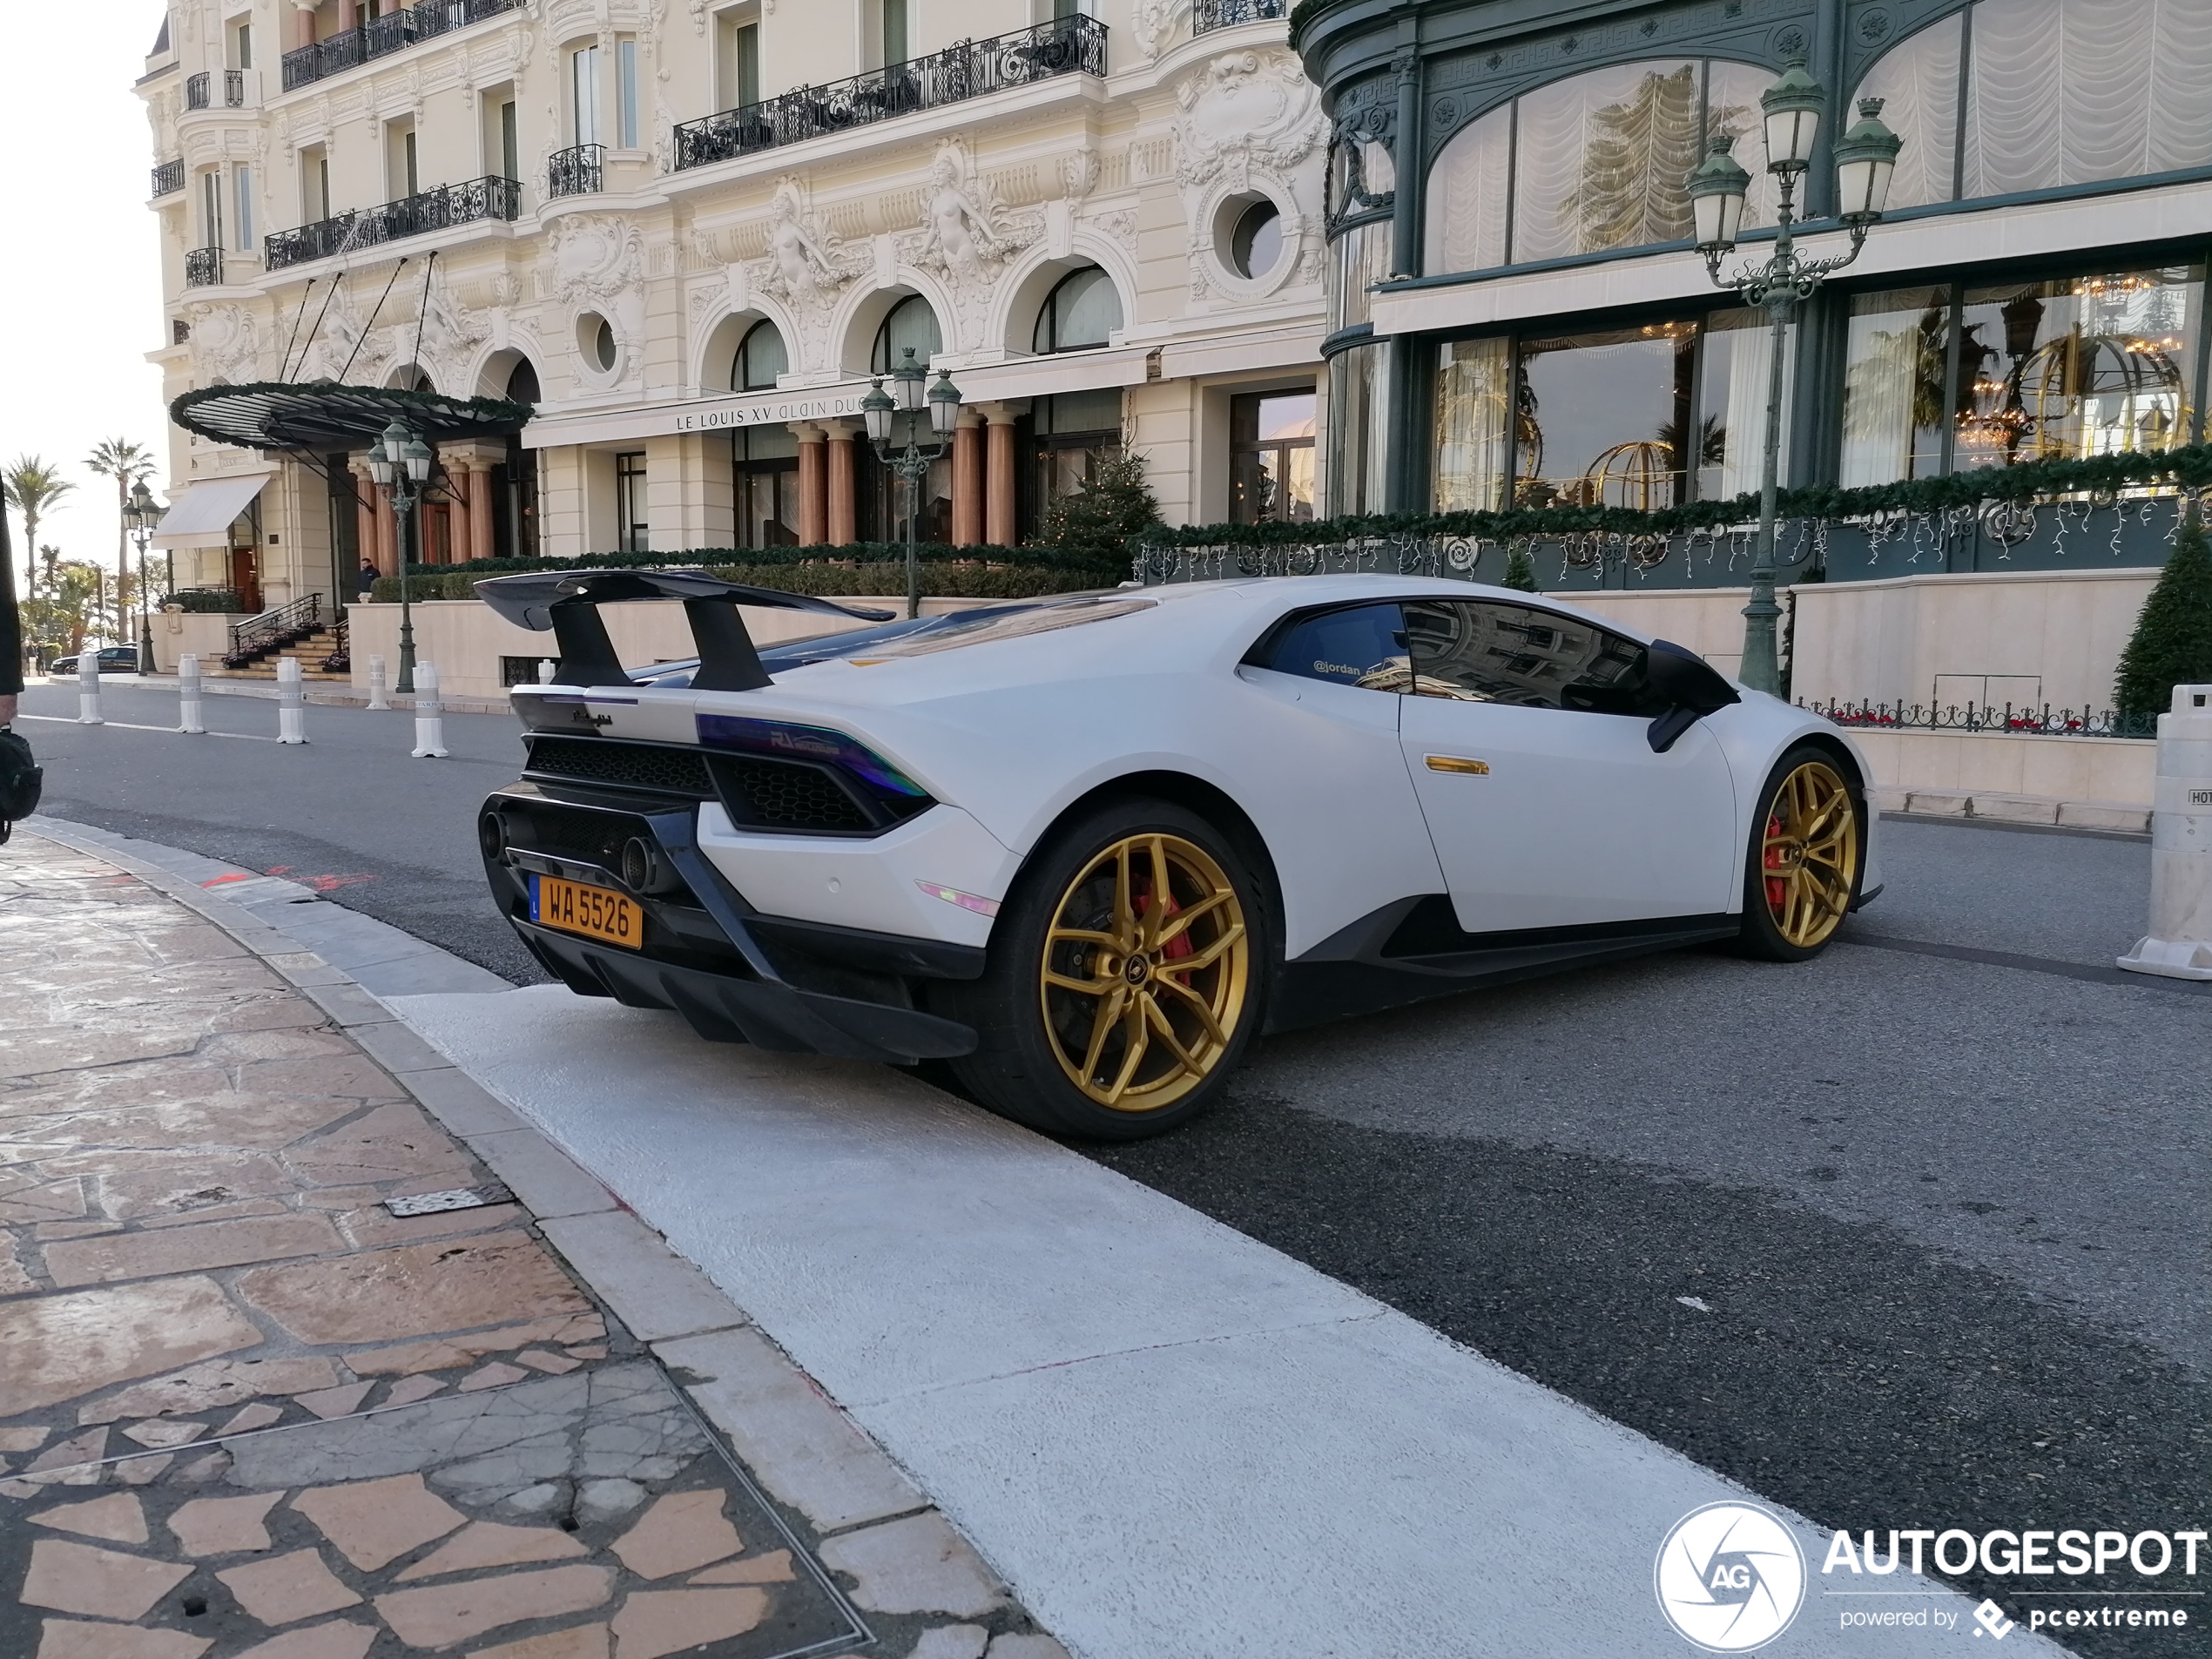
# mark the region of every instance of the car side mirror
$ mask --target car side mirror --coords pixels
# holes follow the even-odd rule
[[[1670,706],[1653,720],[1648,731],[1648,739],[1653,752],[1666,752],[1698,719],[1742,700],[1736,689],[1704,660],[1685,648],[1667,641],[1654,640],[1649,646],[1646,664],[1646,683],[1652,694]]]

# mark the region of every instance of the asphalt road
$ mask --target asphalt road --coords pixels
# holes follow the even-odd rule
[[[1701,950],[1583,972],[1270,1041],[1221,1110],[1177,1136],[1090,1155],[1831,1527],[2181,1530],[2200,1525],[2212,1472],[2204,1391],[2212,1360],[2207,1056],[2212,1054],[2212,995],[2111,968],[2141,928],[2149,852],[2141,840],[1896,820],[1885,825],[1888,889],[1821,960],[1787,968]],[[311,707],[308,746],[27,722],[47,772],[47,811],[254,867],[333,881],[328,894],[521,982],[539,978],[484,901],[471,835],[475,806],[519,757],[505,717],[448,716],[451,761],[411,761],[408,716]],[[2202,1652],[2212,1598],[2195,1600],[2192,1631],[2079,1635],[2087,1654]],[[173,695],[110,687],[110,720],[173,725]],[[211,725],[273,735],[273,704],[210,697]],[[30,713],[74,716],[73,685],[30,691]],[[2017,1584],[1961,1580],[2018,1606]]]

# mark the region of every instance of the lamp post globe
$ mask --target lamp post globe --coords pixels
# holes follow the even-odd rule
[[[920,597],[918,529],[922,484],[932,464],[946,453],[956,426],[961,395],[944,370],[934,386],[927,385],[927,371],[912,347],[907,347],[889,377],[896,394],[885,390],[885,377],[877,377],[860,405],[867,433],[876,455],[907,486],[907,507],[905,526],[907,617],[918,617]],[[919,418],[926,408],[934,441],[926,450],[917,441]],[[903,444],[894,446],[892,436],[894,419],[904,420]]]
[[[1871,223],[1881,217],[1903,139],[1878,118],[1885,100],[1869,98],[1858,101],[1859,118],[1834,146],[1838,179],[1838,215],[1848,224]]]
[[[1761,96],[1769,170],[1777,173],[1802,172],[1811,165],[1827,96],[1824,88],[1809,73],[1803,53],[1790,56],[1783,76]]]
[[[1750,173],[1732,157],[1733,138],[1723,133],[1715,137],[1706,160],[1689,176],[1687,186],[1692,209],[1696,247],[1713,261],[1733,248],[1737,241],[1750,180]]]
[[[938,381],[929,388],[927,398],[933,429],[940,438],[949,438],[956,429],[962,395],[950,379],[948,371],[940,369]]]
[[[871,444],[880,449],[888,442],[892,420],[896,405],[884,388],[882,378],[878,377],[873,381],[871,391],[863,397],[860,407],[866,429]]]
[[[146,555],[150,539],[161,514],[142,477],[134,481],[124,514],[126,528],[136,543],[138,552],[138,597],[141,625],[138,649],[138,672],[150,675],[155,669],[154,651],[151,627],[151,612],[148,602]]]
[[[1798,53],[1791,55],[1780,78],[1761,96],[1769,172],[1777,182],[1773,251],[1763,264],[1745,266],[1723,279],[1720,265],[1737,243],[1750,178],[1720,139],[1687,182],[1699,250],[1716,286],[1734,291],[1745,304],[1766,310],[1770,325],[1758,530],[1750,581],[1739,678],[1747,686],[1778,696],[1782,691],[1777,646],[1775,551],[1785,359],[1796,307],[1815,293],[1828,275],[1857,260],[1871,226],[1880,218],[1902,140],[1878,120],[1880,100],[1864,100],[1859,120],[1834,147],[1840,219],[1851,238],[1848,252],[1830,257],[1805,259],[1796,250],[1796,182],[1811,164],[1827,94]]]

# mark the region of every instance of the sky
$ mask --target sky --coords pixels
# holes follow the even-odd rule
[[[144,356],[162,344],[165,315],[160,286],[156,215],[145,206],[154,155],[144,105],[132,90],[161,24],[162,0],[68,0],[51,5],[0,0],[0,62],[12,65],[7,97],[0,99],[0,153],[13,158],[18,232],[0,266],[0,314],[10,319],[11,350],[0,374],[0,462],[30,453],[61,462],[78,489],[40,524],[39,539],[69,556],[111,563],[118,535],[113,484],[86,471],[82,462],[100,438],[123,435],[147,446],[159,463],[149,486],[161,500],[168,455],[159,373]],[[25,559],[19,522],[10,520],[19,566]]]

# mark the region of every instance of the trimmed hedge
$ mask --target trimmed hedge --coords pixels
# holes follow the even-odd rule
[[[1019,598],[1115,586],[1126,574],[1082,567],[1065,568],[934,562],[921,566],[921,590],[926,596],[986,598]],[[726,581],[807,595],[896,597],[907,590],[904,563],[870,562],[766,565],[707,564],[706,572]],[[496,572],[473,572],[456,567],[418,567],[421,573],[410,575],[410,598],[415,601],[474,599],[475,582]],[[374,603],[396,603],[400,596],[396,577],[381,577],[370,594]]]

